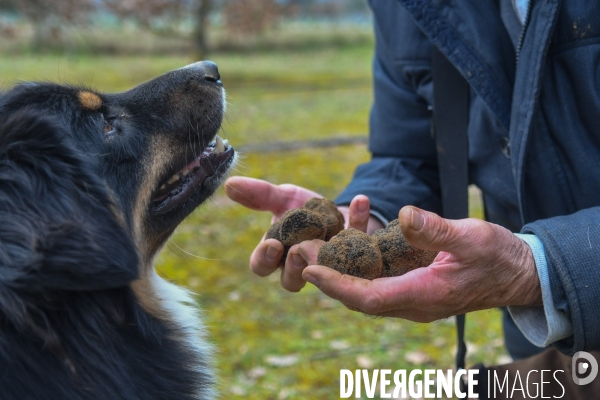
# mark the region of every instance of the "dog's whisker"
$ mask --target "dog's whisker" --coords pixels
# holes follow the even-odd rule
[[[214,129],[216,129],[220,127],[214,123],[211,119],[210,116],[206,115],[208,116],[206,116],[209,122]]]
[[[235,188],[230,186],[229,189],[235,191],[240,194],[244,193],[243,192]]]
[[[203,260],[210,261],[226,261],[229,259],[224,259],[208,258],[196,255],[189,252],[183,249],[173,241],[172,240],[168,243],[171,244],[172,244],[178,248],[179,250],[187,255]]]
[[[197,138],[201,138],[201,133],[199,127],[199,123],[197,120],[196,125],[196,131],[195,131],[197,136],[199,137]],[[204,149],[199,149],[197,150],[201,151]],[[199,143],[197,140],[196,143]]]
[[[192,122],[188,116],[188,123],[189,125],[186,146],[186,153],[187,151],[187,145],[190,144],[190,149],[195,158],[197,155],[195,151],[195,147],[192,145],[191,132],[194,128],[193,127]]]

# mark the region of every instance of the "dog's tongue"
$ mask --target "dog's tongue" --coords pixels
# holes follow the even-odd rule
[[[151,206],[152,213],[157,214],[161,214],[167,212],[181,204],[193,195],[193,194],[203,183],[208,178],[214,175],[223,162],[231,156],[233,150],[230,146],[226,151],[217,152],[217,148],[207,147],[201,156],[195,159],[185,167],[181,171],[188,170],[185,174],[180,171],[182,177],[166,187],[151,201],[156,204]]]

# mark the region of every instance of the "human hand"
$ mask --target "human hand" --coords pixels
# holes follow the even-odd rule
[[[273,213],[272,223],[278,220],[287,211],[294,208],[301,208],[307,200],[316,197],[324,197],[317,193],[298,186],[289,184],[275,185],[263,180],[241,177],[231,177],[225,183],[225,191],[228,197],[248,208],[261,211],[269,211]],[[299,291],[306,283],[302,276],[302,269],[306,265],[301,257],[296,254],[295,260],[302,263],[302,268],[297,268],[291,255],[293,246],[286,260],[281,260],[284,253],[284,247],[282,243],[274,239],[264,240],[264,237],[254,250],[250,258],[250,269],[259,276],[267,276],[274,272],[279,266],[284,265],[281,277],[281,285],[286,289],[292,291]],[[370,216],[370,206],[369,199],[365,196],[359,195],[354,198],[349,207],[339,207],[348,226],[365,231],[368,229],[373,231],[383,226],[379,220]]]
[[[371,281],[345,275],[327,267],[315,265],[321,241],[307,241],[290,250],[291,257],[300,257],[304,262],[303,279],[314,284],[327,295],[342,302],[349,309],[379,316],[397,317],[419,322],[428,322],[472,311],[502,306],[541,305],[541,289],[532,253],[528,245],[509,231],[497,225],[476,219],[446,220],[436,215],[414,207],[405,207],[398,213],[403,234],[412,246],[426,250],[441,251],[429,267],[416,269],[398,277],[376,279]]]

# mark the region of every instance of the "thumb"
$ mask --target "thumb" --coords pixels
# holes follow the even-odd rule
[[[460,220],[449,220],[441,217],[434,213],[428,212],[413,206],[405,206],[400,210],[399,217],[400,226],[403,234],[409,243],[414,247],[425,250],[458,253],[464,245],[464,232],[463,225]]]
[[[370,217],[370,202],[368,197],[363,195],[358,195],[354,197],[349,206],[348,217],[348,228],[352,228],[367,232],[368,225]]]

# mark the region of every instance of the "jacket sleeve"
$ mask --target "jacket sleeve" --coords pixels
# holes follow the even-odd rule
[[[431,132],[431,108],[433,93],[431,74],[431,44],[404,9],[396,2],[382,2],[370,1],[374,16],[376,47],[373,65],[374,99],[370,117],[369,149],[372,155],[371,161],[358,167],[351,182],[336,200],[339,205],[349,204],[354,196],[360,194],[367,195],[371,201],[371,208],[390,220],[397,218],[399,209],[405,205],[411,204],[435,212],[441,212],[440,193],[435,145]]]
[[[600,350],[600,297],[597,292],[600,287],[600,275],[598,268],[600,261],[600,244],[597,240],[600,236],[600,207],[594,207],[568,215],[539,220],[524,226],[522,232],[536,234],[544,246],[554,307],[559,311],[567,314],[573,325],[574,334],[554,344],[562,352],[571,355],[578,351]]]
[[[543,245],[537,236],[529,234],[515,234],[530,247],[534,259],[538,277],[540,282],[543,306],[511,306],[507,307],[516,325],[526,338],[533,344],[539,347],[545,347],[565,338],[573,335],[573,327],[569,317],[564,313],[555,308],[548,272],[548,266]]]

